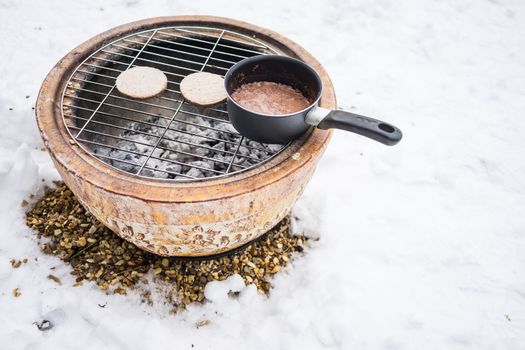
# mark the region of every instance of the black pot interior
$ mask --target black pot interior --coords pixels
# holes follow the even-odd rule
[[[282,56],[274,56],[262,55],[243,60],[232,67],[226,76],[226,90],[230,96],[238,88],[243,84],[261,81],[266,81],[284,84],[291,86],[298,90],[312,103],[316,102],[320,95],[322,90],[322,84],[320,79],[316,72],[306,64],[298,60]]]

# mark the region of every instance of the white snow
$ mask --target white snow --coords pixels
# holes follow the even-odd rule
[[[246,286],[241,276],[239,275],[232,275],[224,281],[213,281],[207,284],[204,291],[205,293],[205,298],[209,301],[213,303],[219,303],[229,299],[228,297],[228,293],[233,292],[241,292]]]
[[[51,2],[0,0],[0,272],[0,349],[232,349],[525,349],[525,115],[525,5],[519,1],[388,1],[380,0],[332,1],[186,1],[136,0],[108,2],[99,0]],[[207,287],[208,304],[191,306],[184,312],[171,316],[166,307],[158,303],[152,307],[141,304],[138,296],[107,296],[89,284],[73,289],[68,269],[56,258],[41,254],[34,234],[25,226],[22,199],[59,177],[42,146],[31,109],[42,81],[53,65],[77,44],[113,26],[146,17],[184,14],[207,14],[233,17],[267,27],[286,35],[314,54],[329,72],[335,86],[340,107],[385,119],[404,130],[404,140],[392,149],[352,134],[336,133],[313,178],[296,209],[297,224],[320,237],[303,259],[297,260],[287,273],[277,275],[270,299],[258,295],[252,286],[243,287],[236,278]],[[41,333],[33,323],[49,318],[55,328]],[[12,270],[8,260],[28,257],[30,262]],[[64,285],[45,279],[52,266]],[[226,296],[232,288],[241,293],[236,299]],[[12,289],[20,287],[21,297],[13,298]]]

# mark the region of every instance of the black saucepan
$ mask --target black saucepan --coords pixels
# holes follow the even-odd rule
[[[252,140],[265,143],[284,144],[299,137],[313,126],[323,129],[335,128],[352,132],[362,135],[388,145],[395,145],[402,139],[402,131],[391,124],[371,118],[344,111],[326,109],[317,106],[322,93],[322,83],[320,78],[313,68],[299,60],[284,56],[270,55],[261,55],[242,60],[230,68],[225,76],[225,86],[228,96],[228,112],[231,123],[240,134]],[[232,93],[243,84],[259,81],[267,81],[285,84],[299,90],[311,103],[307,108],[294,113],[275,116],[252,111],[241,106],[231,97]]]

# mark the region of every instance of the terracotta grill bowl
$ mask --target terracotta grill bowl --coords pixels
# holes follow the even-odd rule
[[[143,249],[162,256],[200,257],[224,253],[251,242],[269,230],[288,214],[314,172],[317,163],[331,136],[329,131],[314,129],[267,160],[255,166],[228,172],[222,176],[182,180],[150,177],[132,173],[120,170],[95,155],[91,149],[71,132],[72,122],[64,113],[70,100],[63,97],[70,79],[92,54],[115,40],[136,33],[171,27],[189,27],[211,32],[220,30],[224,38],[234,34],[257,41],[278,54],[299,58],[315,68],[322,80],[323,90],[320,106],[331,109],[337,108],[333,87],[325,70],[311,55],[294,42],[272,31],[232,19],[204,16],[176,16],[147,19],[123,25],[100,34],[78,46],[57,63],[44,80],[36,104],[36,118],[43,140],[62,179],[82,203],[95,217],[120,236]],[[89,74],[83,77],[89,81]]]

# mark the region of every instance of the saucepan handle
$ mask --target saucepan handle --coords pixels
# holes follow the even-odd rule
[[[330,110],[318,107],[309,112],[305,119],[308,124],[315,125],[321,129],[329,129],[333,128],[353,132],[390,146],[397,144],[402,138],[402,133],[400,129],[388,123],[379,120],[345,111],[337,110]]]

